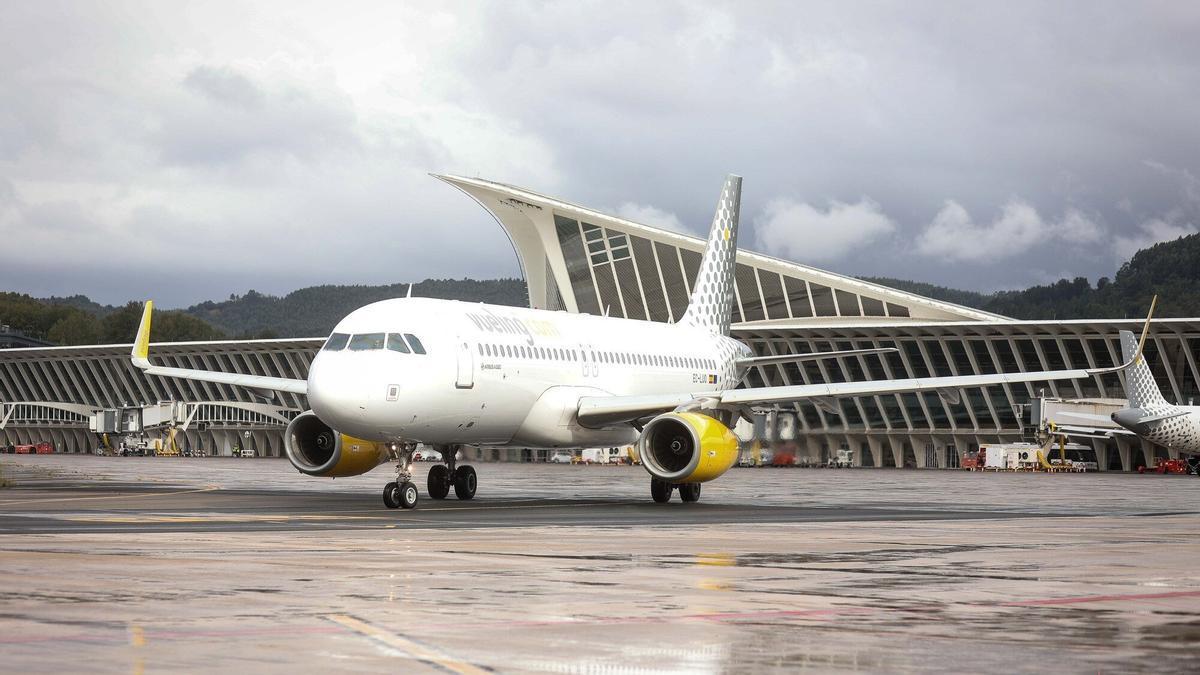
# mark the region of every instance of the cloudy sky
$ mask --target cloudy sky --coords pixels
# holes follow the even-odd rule
[[[498,179],[654,224],[697,233],[706,229],[725,173],[744,175],[742,243],[749,248],[848,274],[894,276],[980,290],[1021,287],[1067,276],[1103,277],[1140,246],[1197,231],[1200,210],[1200,5],[1185,2],[825,3],[580,2],[542,3],[119,2],[13,3],[0,22],[0,289],[43,295],[84,293],[107,303],[152,296],[170,307],[254,289],[275,294],[320,283],[387,283],[441,276],[487,278],[518,273],[515,257],[495,222],[469,199],[426,174],[444,172]]]

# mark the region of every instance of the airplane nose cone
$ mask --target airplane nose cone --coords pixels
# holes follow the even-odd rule
[[[1140,421],[1147,416],[1145,410],[1138,408],[1124,408],[1112,413],[1111,418],[1115,423],[1138,434],[1144,434],[1148,429],[1148,425]]]
[[[340,367],[320,354],[310,368],[308,383],[308,398],[310,408],[320,419],[336,429],[346,430],[360,420],[366,407],[366,393],[356,383],[350,368]]]

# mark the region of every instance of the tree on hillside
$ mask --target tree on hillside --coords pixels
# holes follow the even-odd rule
[[[99,341],[100,331],[100,322],[92,315],[82,311],[75,311],[55,323],[47,332],[46,339],[58,345],[82,345],[95,344]]]

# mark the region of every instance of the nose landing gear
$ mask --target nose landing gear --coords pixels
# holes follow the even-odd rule
[[[411,481],[411,469],[412,457],[416,448],[416,444],[404,444],[391,447],[397,458],[397,480],[386,484],[383,491],[383,500],[386,506],[391,509],[400,508],[410,509],[415,508],[419,500],[419,495],[416,487]]]
[[[415,508],[419,499],[419,495],[416,486],[410,482],[406,481],[401,483],[395,482],[390,482],[385,486],[383,496],[385,504],[390,508],[401,508],[410,509]]]

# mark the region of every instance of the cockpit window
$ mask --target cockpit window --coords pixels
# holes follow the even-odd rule
[[[401,334],[388,334],[387,343],[387,348],[391,350],[406,354],[410,353],[410,349],[408,345],[404,340]]]
[[[407,339],[415,354],[424,355],[426,351],[421,342],[417,337],[412,334],[405,334],[405,338]]]
[[[384,348],[385,338],[385,333],[371,333],[367,334],[357,334],[353,335],[349,342],[348,348],[352,351],[380,350]]]
[[[323,348],[323,350],[330,351],[338,351],[344,349],[351,335],[338,333],[332,333]]]

